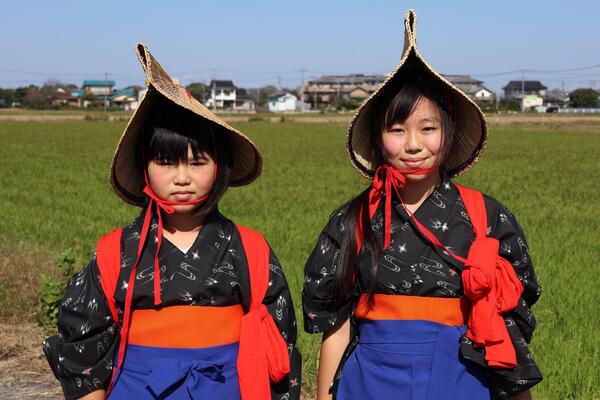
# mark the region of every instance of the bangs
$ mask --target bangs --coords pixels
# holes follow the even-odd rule
[[[146,131],[143,156],[145,167],[149,161],[165,161],[179,163],[188,161],[188,147],[191,146],[193,159],[197,160],[205,154],[210,155],[216,162],[216,146],[213,129],[209,122],[188,111],[174,105],[165,103]]]
[[[423,93],[413,84],[405,84],[399,92],[394,96],[389,105],[385,114],[383,127],[387,130],[391,129],[394,124],[402,124],[407,120],[423,97]]]
[[[192,137],[167,128],[159,127],[155,127],[146,150],[146,157],[147,161],[166,161],[176,163],[188,162],[188,148],[191,147],[193,160],[198,160],[205,154],[210,155],[215,161],[216,159],[214,152],[215,147],[211,131],[201,133]]]

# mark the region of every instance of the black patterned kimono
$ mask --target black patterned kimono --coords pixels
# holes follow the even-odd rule
[[[95,255],[87,266],[73,278],[60,307],[58,319],[58,335],[47,339],[44,343],[44,351],[56,377],[60,380],[67,400],[78,398],[106,385],[109,381],[119,339],[119,327],[112,318],[100,282]],[[239,233],[232,222],[216,211],[206,217],[205,224],[191,247],[185,253],[163,237],[160,253],[162,306],[192,305],[212,307],[242,305],[247,313],[250,303],[250,288],[247,262]],[[282,268],[272,250],[270,256],[269,288],[263,301],[289,348],[291,373],[278,384],[271,384],[272,399],[300,399],[301,357],[295,346],[297,332],[293,304]],[[153,222],[148,240],[137,269],[132,309],[153,309],[153,275],[157,225]],[[120,320],[122,320],[127,284],[131,269],[136,258],[143,218],[141,217],[123,229],[121,243],[121,269],[115,294]]]
[[[516,351],[517,367],[503,370],[488,368],[482,351],[474,348],[469,340],[464,337],[461,346],[461,356],[485,369],[491,394],[494,398],[507,399],[540,381],[541,374],[527,347],[536,324],[530,308],[539,298],[542,289],[537,282],[524,234],[514,216],[502,205],[491,197],[484,195],[488,221],[488,235],[500,241],[499,254],[511,263],[524,287],[524,291],[516,309],[504,315],[504,320]],[[392,209],[391,244],[379,255],[375,294],[386,294],[431,297],[464,297],[461,278],[463,264],[432,244],[421,235],[399,201],[394,196]],[[304,328],[309,333],[327,332],[351,318],[351,341],[345,352],[335,377],[334,392],[342,372],[344,363],[358,342],[356,323],[353,314],[359,294],[368,292],[370,287],[370,257],[363,252],[359,255],[359,271],[353,295],[345,299],[332,299],[334,273],[339,259],[341,242],[345,229],[354,233],[355,227],[343,227],[343,221],[348,205],[335,212],[319,237],[317,244],[306,264],[303,294]],[[425,226],[450,250],[466,259],[474,236],[472,226],[457,188],[447,177],[442,177],[442,181],[416,211],[413,216]],[[372,228],[382,243],[384,226],[383,215],[384,200],[372,219]]]

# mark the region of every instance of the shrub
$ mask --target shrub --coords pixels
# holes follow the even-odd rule
[[[60,253],[55,266],[62,271],[58,278],[54,276],[44,274],[40,274],[41,285],[37,289],[39,301],[38,308],[36,317],[40,325],[55,325],[57,320],[59,304],[62,298],[71,278],[76,272],[77,258],[73,249],[69,248]]]

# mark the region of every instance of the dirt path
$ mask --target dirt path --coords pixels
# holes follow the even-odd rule
[[[17,380],[10,382],[4,382],[0,383],[0,399],[6,400],[29,399],[63,399],[62,392],[58,383],[56,380],[45,377],[38,377],[34,378]]]
[[[488,124],[492,126],[515,125],[563,125],[567,124],[590,125],[596,126],[600,125],[600,115],[594,114],[575,114],[516,113],[512,114],[486,114]],[[220,114],[230,124],[254,122],[285,123],[328,123],[348,125],[353,115],[352,113],[335,113],[322,115],[315,114]],[[126,121],[130,118],[130,114],[77,113],[68,113],[62,114],[58,112],[54,114],[50,112],[38,113],[24,111],[17,113],[0,113],[0,121],[37,122],[57,122],[97,120],[118,121]]]
[[[45,331],[34,323],[27,323],[19,325],[15,323],[0,323],[0,399],[63,399],[59,383],[54,378],[43,355],[40,344],[45,335]]]

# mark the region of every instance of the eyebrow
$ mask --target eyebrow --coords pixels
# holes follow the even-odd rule
[[[441,122],[439,118],[435,117],[431,117],[433,118],[424,118],[419,121],[421,122]]]

